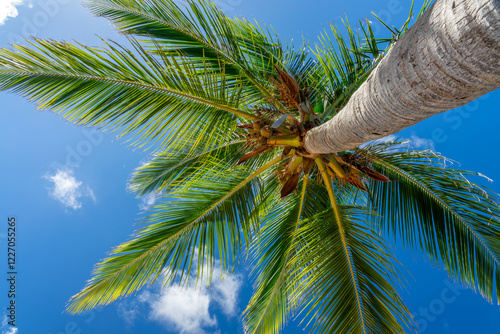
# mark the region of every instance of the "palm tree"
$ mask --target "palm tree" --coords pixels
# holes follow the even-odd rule
[[[395,143],[377,143],[333,153],[319,154],[308,151],[303,142],[307,135],[336,115],[408,28],[409,20],[388,39],[376,39],[368,22],[362,23],[356,33],[346,21],[346,39],[334,24],[322,37],[311,58],[304,47],[285,46],[273,32],[245,20],[228,18],[209,1],[189,1],[186,9],[169,0],[91,0],[87,4],[93,13],[107,18],[130,39],[131,50],[108,41],[103,48],[36,39],[27,46],[17,45],[0,51],[0,89],[9,89],[55,111],[77,124],[119,130],[121,135],[136,138],[135,144],[156,149],[153,158],[133,174],[130,187],[139,195],[160,194],[162,199],[153,207],[132,239],[115,248],[95,269],[92,279],[70,302],[67,311],[77,313],[110,303],[160,279],[164,284],[187,283],[194,269],[198,278],[210,277],[218,260],[224,272],[231,272],[245,254],[250,254],[255,267],[256,290],[243,315],[248,333],[278,333],[292,311],[299,311],[314,333],[400,333],[413,328],[411,316],[394,287],[400,280],[398,265],[382,236],[391,236],[428,254],[435,263],[443,266],[458,281],[477,289],[490,302],[500,297],[500,211],[498,195],[465,178],[478,174],[449,168],[444,157],[429,151],[408,150]]]

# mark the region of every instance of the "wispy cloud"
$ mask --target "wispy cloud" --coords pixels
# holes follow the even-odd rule
[[[30,5],[30,1],[22,0],[0,0],[0,25],[4,25],[6,21],[9,17],[13,18],[17,16],[18,16],[18,11],[16,7],[16,6],[25,5],[25,4]]]
[[[137,300],[133,300],[129,302],[124,301],[119,303],[117,306],[117,310],[118,316],[125,320],[128,326],[133,326],[134,322],[139,314],[139,303]]]
[[[53,183],[53,186],[49,190],[49,195],[60,202],[66,207],[76,210],[81,208],[82,204],[80,200],[83,197],[90,197],[95,203],[96,198],[92,189],[87,186],[83,186],[83,182],[77,180],[74,176],[74,171],[70,169],[58,169],[56,173],[52,175],[46,175],[45,178]]]
[[[157,193],[150,193],[140,198],[139,208],[142,210],[146,210],[153,206],[159,196]]]
[[[16,327],[11,326],[8,322],[9,321],[7,315],[4,315],[2,321],[1,328],[2,334],[19,334],[18,328]]]
[[[142,300],[147,301],[151,308],[149,316],[152,320],[159,322],[168,327],[174,327],[176,331],[182,334],[206,333],[210,330],[216,332],[217,320],[216,316],[210,312],[210,306],[216,305],[228,316],[234,316],[236,313],[239,290],[242,284],[240,276],[228,276],[221,280],[220,270],[215,270],[214,277],[209,289],[206,285],[206,281],[195,286],[196,277],[192,277],[191,282],[188,287],[183,287],[176,285],[168,289],[164,289],[157,294],[146,292],[142,295]]]
[[[432,139],[423,138],[418,136],[413,132],[410,138],[399,137],[396,135],[391,135],[375,140],[368,142],[364,144],[360,145],[360,147],[365,147],[371,144],[378,144],[396,141],[404,143],[405,146],[414,148],[415,149],[429,149],[435,152],[435,145]]]
[[[420,149],[429,149],[433,151],[435,151],[435,147],[434,142],[432,139],[423,138],[419,137],[413,133],[412,134],[409,140],[410,140],[410,144],[413,148]]]
[[[398,137],[394,135],[391,135],[378,139],[370,141],[359,146],[361,148],[365,147],[369,145],[374,145],[376,144],[390,142],[398,140]]]
[[[391,135],[384,137],[377,140],[375,140],[375,142],[380,143],[390,142],[398,140],[398,137],[395,135]]]
[[[16,327],[9,327],[11,328],[7,331],[2,333],[5,334],[18,334],[18,328]]]
[[[242,280],[240,276],[226,276],[223,280],[218,277],[215,281],[211,288],[211,296],[214,302],[216,302],[221,308],[224,314],[228,316],[235,316],[237,310],[238,296],[239,290],[242,284]]]

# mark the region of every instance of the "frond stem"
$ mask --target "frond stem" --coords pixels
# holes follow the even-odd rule
[[[0,74],[6,74],[22,76],[41,76],[70,78],[86,80],[90,80],[113,83],[130,86],[138,87],[157,91],[179,96],[188,99],[204,104],[208,106],[227,111],[235,115],[254,121],[258,120],[258,117],[228,106],[218,104],[202,98],[170,89],[166,88],[149,85],[143,83],[131,81],[100,77],[59,73],[30,72],[30,71],[23,72],[5,71],[4,72],[0,72]]]
[[[316,164],[317,164],[328,192],[330,200],[335,216],[338,226],[343,246],[348,263],[355,292],[357,301],[358,309],[362,325],[363,333],[367,334],[366,333],[366,327],[361,306],[361,302],[356,281],[348,247],[343,226],[342,227],[340,209],[337,203],[335,195],[333,189],[332,185],[332,181],[326,169],[327,168],[321,158],[316,158]]]

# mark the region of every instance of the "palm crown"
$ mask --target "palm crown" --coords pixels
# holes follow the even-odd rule
[[[346,38],[334,24],[321,38],[310,57],[307,44],[298,48],[282,44],[276,34],[249,21],[229,18],[208,1],[188,1],[185,9],[168,0],[92,0],[86,3],[93,13],[107,18],[130,39],[130,50],[109,41],[103,48],[36,39],[27,46],[16,45],[14,50],[3,49],[0,53],[0,89],[10,89],[37,102],[43,108],[53,109],[75,123],[119,130],[121,135],[136,138],[134,145],[154,147],[154,157],[131,177],[131,187],[138,195],[161,194],[161,198],[144,219],[146,224],[128,241],[116,248],[98,265],[86,287],[71,299],[67,310],[77,313],[111,302],[161,278],[165,284],[186,283],[195,268],[199,277],[211,274],[217,258],[225,272],[233,270],[243,253],[249,252],[254,263],[255,291],[243,315],[248,333],[278,333],[291,311],[300,311],[314,333],[399,333],[413,328],[411,317],[394,286],[400,281],[397,264],[381,235],[391,235],[414,248],[421,249],[459,281],[479,290],[490,302],[500,297],[500,231],[498,195],[465,179],[477,173],[448,168],[443,157],[432,152],[403,149],[395,143],[381,143],[334,154],[310,154],[303,146],[304,133],[334,116],[374,68],[390,46],[408,27],[409,19],[400,30],[391,28],[392,38],[377,39],[366,21],[354,32],[346,21]]]

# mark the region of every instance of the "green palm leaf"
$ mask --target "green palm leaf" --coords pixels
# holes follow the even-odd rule
[[[296,232],[302,219],[305,196],[308,185],[308,179],[304,178],[300,193],[288,197],[280,202],[278,194],[274,195],[275,201],[269,205],[272,209],[267,212],[262,223],[262,228],[253,247],[254,257],[256,262],[255,266],[257,273],[257,287],[245,311],[245,325],[247,333],[267,333],[271,334],[278,333],[285,322],[291,307],[289,303],[289,284],[294,279],[291,275],[293,271],[289,263],[294,253],[294,248],[293,244]]]
[[[373,164],[381,172],[392,180],[387,183],[374,182],[371,190],[373,207],[381,216],[378,222],[381,229],[403,240],[405,245],[425,250],[435,263],[442,264],[453,277],[470,286],[478,289],[486,299],[493,301],[494,295],[499,301],[500,291],[500,236],[500,215],[499,196],[487,189],[469,181],[466,177],[479,175],[476,173],[447,167],[445,158],[430,151],[403,151],[396,149],[383,150],[388,145],[379,145],[368,149],[373,156]]]
[[[211,148],[207,149],[199,146],[195,141],[197,137],[195,134],[194,138],[181,141],[176,145],[169,147],[167,150],[156,153],[150,161],[137,168],[130,181],[130,189],[138,195],[141,196],[154,192],[158,193],[162,192],[167,193],[176,192],[177,190],[186,188],[188,183],[196,185],[197,180],[203,180],[207,174],[212,174],[215,172],[222,173],[226,170],[228,165],[232,166],[237,165],[240,158],[252,149],[240,135],[232,135],[227,143],[222,142]],[[248,167],[255,170],[268,161],[276,154],[276,150],[271,150],[270,152],[264,153],[239,165]]]
[[[245,82],[247,93],[255,99],[264,97],[281,108],[279,103],[269,92],[269,84],[267,74],[272,68],[272,60],[269,53],[264,50],[265,46],[274,44],[266,35],[244,20],[230,20],[213,2],[204,0],[198,1],[186,0],[186,8],[179,7],[173,0],[91,0],[86,3],[89,8],[95,15],[106,17],[123,33],[141,36],[143,43],[153,45],[158,42],[170,49],[180,50],[193,60],[202,61],[209,64],[215,69],[219,67],[219,60],[223,60],[225,64],[225,73],[229,76],[234,76]]]
[[[240,117],[254,119],[254,115],[239,109],[241,102],[241,84],[234,80],[226,80],[222,72],[212,72],[205,68],[204,75],[198,75],[200,69],[193,65],[188,58],[179,53],[162,53],[162,57],[155,57],[145,52],[137,43],[131,40],[137,54],[109,44],[107,49],[78,46],[68,43],[38,40],[31,43],[33,48],[17,45],[14,50],[0,50],[0,89],[10,89],[35,101],[43,108],[49,108],[57,112],[65,111],[64,117],[80,125],[90,125],[113,129],[120,128],[121,136],[129,134],[138,136],[140,141],[144,142],[161,140],[160,144],[167,145],[174,143],[186,133],[195,133],[207,139],[216,139],[228,134],[227,129],[234,128]],[[207,140],[204,144],[209,146],[214,143]]]
[[[304,311],[312,323],[311,333],[401,333],[411,326],[411,316],[393,286],[392,275],[398,271],[393,265],[394,259],[380,238],[368,225],[367,217],[370,213],[362,207],[339,206],[338,209],[342,222],[343,233],[338,227],[334,210],[328,210],[315,216],[302,226],[297,233],[297,239],[302,241],[291,263],[298,268],[295,279],[298,283],[294,292],[295,298],[304,304]],[[349,246],[349,262],[345,257],[344,243]]]
[[[193,261],[197,257],[198,277],[204,274],[205,260],[208,267],[207,271],[211,273],[217,255],[221,262],[222,269],[226,270],[230,264],[235,264],[243,241],[248,245],[251,239],[252,229],[256,229],[256,224],[251,222],[257,207],[257,199],[260,193],[259,176],[280,159],[275,158],[255,171],[245,167],[230,167],[222,173],[213,173],[211,178],[197,181],[196,188],[190,186],[169,196],[175,196],[177,200],[166,200],[154,206],[153,212],[146,220],[147,226],[138,231],[132,240],[116,248],[107,259],[98,264],[94,272],[94,276],[83,290],[72,298],[67,310],[75,314],[90,309],[96,306],[108,304],[139,289],[148,282],[153,282],[164,272],[166,285],[179,281],[187,282]]]
[[[137,168],[130,181],[130,189],[141,196],[154,192],[173,192],[179,188],[185,188],[185,183],[197,179],[203,170],[211,172],[215,166],[211,165],[214,160],[219,161],[223,160],[229,165],[235,165],[238,160],[246,151],[245,140],[235,140],[226,144],[220,145],[209,150],[203,149],[192,150],[190,143],[183,142],[165,151],[158,153],[148,162],[142,166]]]
[[[351,207],[338,204],[330,178],[321,159],[316,159],[317,164],[324,181],[331,207],[313,217],[297,231],[297,251],[291,263],[297,267],[296,286],[294,292],[295,298],[302,302],[307,313],[315,321],[310,331],[320,333],[402,333],[405,327],[410,325],[411,316],[393,286],[391,276],[398,272],[392,263],[394,260],[380,239],[369,227],[369,211],[361,207]]]
[[[313,76],[318,87],[324,92],[323,98],[329,103],[324,113],[324,119],[334,116],[336,112],[342,109],[356,90],[368,77],[371,72],[381,60],[396,40],[405,33],[412,18],[414,1],[412,1],[410,12],[406,21],[400,29],[390,27],[380,19],[376,17],[388,30],[392,34],[392,38],[379,38],[375,36],[369,20],[359,21],[359,27],[353,27],[347,19],[342,20],[342,25],[330,24],[330,29],[321,34],[318,42],[313,51],[318,63],[317,69]],[[419,12],[414,19],[417,19],[430,6],[431,1],[425,0]]]

